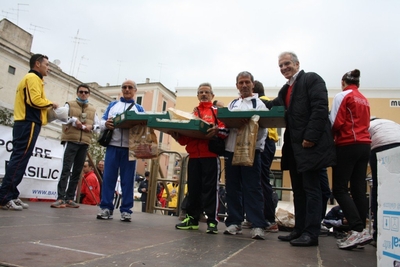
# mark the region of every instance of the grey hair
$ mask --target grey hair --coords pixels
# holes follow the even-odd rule
[[[297,56],[294,52],[286,51],[284,52],[283,52],[280,54],[278,58],[280,59],[284,56],[286,55],[290,55],[291,56],[291,60],[295,63],[299,63],[298,57]]]
[[[246,71],[243,71],[239,73],[236,78],[236,82],[238,82],[239,77],[250,77],[252,83],[253,82],[254,84],[254,78],[252,74],[250,72]]]
[[[198,90],[201,88],[199,87],[205,86],[210,87],[211,91],[211,94],[213,94],[212,85],[210,83],[206,82],[203,83],[202,83],[198,86]]]

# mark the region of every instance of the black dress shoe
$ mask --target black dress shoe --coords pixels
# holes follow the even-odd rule
[[[279,240],[288,242],[292,240],[300,237],[300,234],[295,231],[292,231],[289,235],[283,236],[282,235],[278,236],[278,238]]]
[[[307,235],[304,234],[299,237],[299,238],[291,240],[290,243],[291,245],[296,246],[304,246],[302,247],[311,246],[318,246],[318,239],[314,239]]]

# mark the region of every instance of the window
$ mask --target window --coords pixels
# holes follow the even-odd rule
[[[166,111],[166,104],[167,104],[165,100],[164,102],[163,100],[162,111]]]
[[[11,66],[10,65],[8,69],[8,73],[9,73],[13,75],[15,75],[16,69],[15,67]]]
[[[140,105],[142,104],[142,101],[143,97],[141,96],[137,96],[136,103]]]

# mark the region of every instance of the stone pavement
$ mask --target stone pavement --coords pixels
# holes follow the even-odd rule
[[[251,240],[249,229],[244,229],[242,235],[230,236],[222,234],[226,226],[219,224],[220,233],[216,235],[205,234],[206,224],[201,223],[199,231],[187,231],[177,230],[173,227],[179,220],[175,217],[140,212],[140,202],[136,202],[131,223],[121,222],[119,211],[114,211],[114,219],[106,221],[96,219],[97,207],[84,205],[77,209],[58,209],[50,208],[50,202],[27,202],[31,208],[21,211],[10,211],[0,210],[0,266],[52,267],[65,266],[161,266],[165,267],[174,266],[272,266],[299,266],[342,267],[349,266],[372,267],[377,265],[376,249],[368,244],[365,248],[349,251],[339,250],[336,246],[336,240],[333,236],[320,237],[318,247],[294,247],[277,239],[278,233],[268,233],[265,240]]]

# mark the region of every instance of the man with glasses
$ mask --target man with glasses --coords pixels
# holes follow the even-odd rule
[[[122,194],[122,202],[120,206],[121,221],[130,222],[131,218],[133,203],[133,196],[134,180],[136,168],[136,160],[129,160],[129,129],[118,128],[114,128],[113,119],[117,114],[120,114],[129,109],[138,113],[143,113],[145,109],[140,105],[135,103],[134,98],[137,91],[137,87],[135,82],[131,80],[127,80],[121,85],[122,93],[122,97],[118,100],[110,103],[103,115],[101,121],[101,129],[104,130],[105,128],[113,130],[112,138],[106,149],[101,197],[100,210],[96,218],[106,220],[113,218],[113,214],[114,206],[113,202],[115,189],[118,177],[120,175]]]
[[[189,155],[188,170],[188,195],[187,193],[188,203],[186,209],[186,217],[182,222],[176,225],[176,229],[187,230],[198,230],[200,217],[204,211],[207,216],[207,228],[206,232],[210,234],[218,234],[217,226],[218,222],[217,216],[218,210],[218,180],[220,176],[221,165],[219,156],[209,150],[209,140],[189,137],[174,132],[170,134],[181,145],[185,145]],[[217,119],[217,108],[213,105],[212,100],[214,96],[210,83],[203,83],[198,86],[197,96],[200,103],[194,110],[194,115],[214,126],[208,129],[206,138],[210,139],[214,137],[218,137],[224,139],[227,137],[227,130],[222,122]]]
[[[72,208],[79,208],[79,205],[75,201],[75,195],[80,176],[86,157],[88,148],[91,142],[92,135],[93,131],[99,128],[99,120],[96,114],[96,109],[89,103],[88,99],[90,95],[90,89],[88,85],[84,84],[79,84],[76,91],[77,98],[66,103],[65,106],[68,110],[69,118],[68,123],[62,125],[62,137],[61,135],[62,144],[66,145],[63,160],[63,166],[60,179],[58,183],[58,194],[57,201],[51,204],[51,208],[63,208],[67,207]]]
[[[6,172],[0,190],[0,206],[6,210],[20,210],[28,208],[28,204],[22,202],[19,198],[19,192],[17,187],[21,182],[41,129],[41,126],[47,124],[47,109],[50,108],[56,109],[59,105],[47,99],[44,90],[44,82],[43,77],[47,75],[49,68],[49,62],[47,56],[40,54],[34,54],[30,59],[30,72],[24,76],[17,87],[14,108],[13,145],[13,150],[6,168]]]

